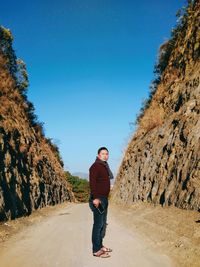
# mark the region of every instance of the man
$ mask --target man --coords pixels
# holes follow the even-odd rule
[[[94,163],[90,166],[89,171],[90,195],[89,202],[89,206],[93,213],[93,218],[94,220],[92,232],[92,246],[93,256],[104,257],[110,257],[110,256],[109,252],[113,249],[105,247],[102,243],[105,233],[107,222],[108,198],[110,191],[110,179],[114,178],[112,173],[107,162],[109,155],[109,150],[105,147],[100,147],[98,150],[98,154]],[[100,205],[103,209],[102,213],[100,209]]]

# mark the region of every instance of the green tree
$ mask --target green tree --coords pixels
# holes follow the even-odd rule
[[[65,173],[67,181],[72,185],[72,190],[74,193],[76,199],[81,202],[87,202],[89,198],[90,189],[89,186],[89,181],[88,181],[85,179],[79,178],[81,177],[71,175],[71,173],[67,171]]]

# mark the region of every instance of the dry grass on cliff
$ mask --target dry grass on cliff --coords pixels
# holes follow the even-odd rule
[[[158,106],[157,103],[154,102],[145,112],[144,116],[141,118],[139,126],[139,129],[145,132],[145,133],[150,131],[156,127],[162,125],[162,124],[164,121],[164,112],[163,108]]]

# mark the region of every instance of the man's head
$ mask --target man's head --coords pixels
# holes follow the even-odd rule
[[[104,160],[102,161],[107,161],[109,156],[109,152],[107,148],[105,147],[100,147],[98,150],[98,155],[97,155],[99,159]]]

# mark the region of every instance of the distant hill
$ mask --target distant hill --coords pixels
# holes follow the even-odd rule
[[[89,180],[89,174],[88,173],[80,172],[76,172],[72,173],[73,176],[77,176],[81,178]]]

